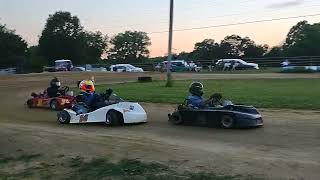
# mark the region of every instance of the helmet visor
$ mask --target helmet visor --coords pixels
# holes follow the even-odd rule
[[[56,82],[56,86],[60,86],[59,87],[61,86],[61,82]]]

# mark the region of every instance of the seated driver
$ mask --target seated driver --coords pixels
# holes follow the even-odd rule
[[[50,81],[50,87],[47,88],[46,92],[48,96],[52,98],[53,97],[57,97],[61,95],[61,91],[59,89],[61,85],[61,83],[58,78],[55,77],[55,78]]]
[[[202,83],[198,82],[193,82],[190,86],[189,90],[190,94],[189,98],[188,96],[188,100],[187,104],[192,106],[195,107],[199,108],[203,108],[207,106],[206,104],[207,104],[204,100],[202,96],[203,94],[203,87]]]
[[[190,95],[187,99],[187,104],[194,107],[198,108],[202,108],[213,107],[220,105],[220,100],[222,99],[222,95],[218,93],[213,94],[208,100],[204,100],[203,95],[203,84],[199,82],[193,82],[190,86],[189,90],[190,94]]]
[[[78,102],[82,102],[84,103],[93,111],[102,107],[106,106],[108,104],[104,101],[107,99],[108,99],[112,92],[113,91],[109,89],[106,94],[99,94],[95,92],[95,87],[93,81],[89,80],[84,80],[80,82],[79,83],[80,95],[77,96],[77,100]]]

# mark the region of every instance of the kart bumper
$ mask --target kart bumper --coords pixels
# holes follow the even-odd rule
[[[257,117],[255,118],[241,118],[237,119],[236,127],[237,126],[239,128],[245,128],[256,127],[260,127],[264,125],[263,122],[263,121],[262,117]]]
[[[124,112],[123,115],[124,123],[130,124],[131,123],[142,123],[147,122],[147,114],[144,112]]]

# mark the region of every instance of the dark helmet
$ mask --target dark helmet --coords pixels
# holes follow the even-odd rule
[[[52,79],[50,83],[50,86],[53,87],[58,87],[58,89],[61,85],[61,83],[58,79],[58,77],[57,79],[56,77]]]
[[[203,94],[203,87],[202,83],[198,82],[194,82],[190,85],[189,92],[193,95],[202,96]]]

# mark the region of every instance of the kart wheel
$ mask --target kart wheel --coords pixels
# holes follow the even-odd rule
[[[53,110],[58,110],[58,101],[56,100],[52,100],[50,103],[50,108]]]
[[[106,115],[106,124],[109,124],[113,126],[118,126],[122,125],[123,121],[122,120],[121,114],[120,114],[117,112],[113,110],[109,111]]]
[[[169,116],[169,122],[170,120],[173,124],[177,125],[179,125],[183,124],[183,120],[181,116],[178,112],[175,112],[170,115]]]
[[[71,122],[70,121],[71,118],[68,112],[66,111],[62,111],[58,113],[57,116],[59,123],[63,124],[67,124]]]
[[[232,116],[228,115],[223,115],[221,118],[221,126],[224,128],[229,129],[234,127],[235,122]]]
[[[33,104],[31,99],[27,101],[27,107],[29,108],[33,108]]]

